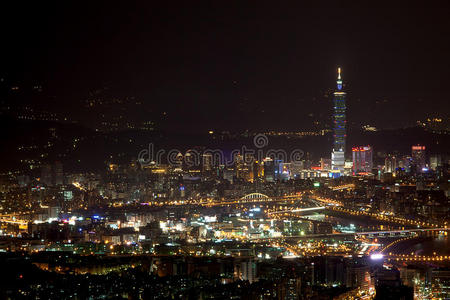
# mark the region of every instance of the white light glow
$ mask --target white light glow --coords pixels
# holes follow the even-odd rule
[[[378,260],[383,259],[384,256],[380,253],[376,253],[374,254],[373,254],[369,257],[373,260]]]

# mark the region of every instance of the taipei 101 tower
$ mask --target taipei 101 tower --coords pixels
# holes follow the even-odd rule
[[[341,69],[338,67],[337,88],[333,95],[333,105],[334,103],[333,122],[334,122],[333,127],[334,140],[331,158],[332,162],[332,170],[338,170],[342,173],[344,171],[345,159],[346,130],[346,93],[342,89],[343,87],[341,75]]]

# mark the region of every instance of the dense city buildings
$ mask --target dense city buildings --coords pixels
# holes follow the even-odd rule
[[[412,146],[413,152],[377,155],[371,146],[353,147],[350,169],[345,169],[339,178],[334,178],[329,159],[313,159],[305,157],[299,161],[287,161],[264,153],[262,161],[255,160],[255,154],[234,154],[229,162],[214,158],[212,153],[199,154],[196,160],[193,150],[175,153],[175,161],[154,161],[149,164],[134,160],[124,163],[108,161],[100,172],[69,172],[60,161],[46,163],[34,172],[25,171],[3,175],[1,184],[0,259],[17,269],[16,276],[27,279],[5,285],[2,296],[15,298],[21,295],[40,298],[53,294],[63,298],[76,294],[103,297],[114,295],[155,298],[193,295],[199,297],[241,297],[248,295],[286,299],[311,298],[326,294],[330,299],[403,297],[425,299],[447,297],[448,263],[447,246],[450,187],[447,182],[449,174],[449,158],[445,153],[432,155],[438,158],[428,160],[424,153],[425,146]],[[79,282],[81,287],[90,276],[95,276],[95,285],[89,285],[84,290],[62,287],[66,281]],[[63,280],[52,286],[42,283],[41,276]],[[26,257],[28,266],[15,266],[16,257]],[[133,285],[124,285],[121,280],[134,281]],[[165,289],[160,283],[163,278],[169,286]],[[224,289],[214,288],[219,283]]]
[[[66,298],[78,295],[103,298],[113,296],[145,298],[183,297],[210,298],[316,299],[321,295],[328,299],[435,299],[449,296],[448,284],[449,256],[446,250],[450,210],[449,157],[447,152],[426,155],[426,145],[407,145],[411,152],[375,152],[372,146],[352,146],[352,160],[345,160],[346,128],[345,94],[338,69],[338,90],[333,95],[333,154],[332,159],[313,157],[307,152],[298,158],[292,154],[300,150],[266,149],[269,136],[246,132],[244,137],[253,141],[255,150],[248,147],[227,151],[202,147],[155,152],[153,145],[127,161],[108,156],[101,170],[94,172],[72,171],[60,160],[46,160],[42,163],[27,159],[28,168],[2,174],[0,185],[0,259],[14,268],[19,282],[6,278],[2,297]],[[52,127],[49,131],[47,146],[56,140],[60,134]],[[75,282],[84,289],[62,287],[67,281]],[[48,285],[41,278],[59,279],[58,284]],[[96,283],[84,287],[87,279],[93,275]],[[26,262],[16,266],[17,257],[26,258]],[[84,137],[71,140],[72,148]],[[279,135],[288,140],[297,135]],[[125,286],[122,280],[134,282]],[[208,131],[208,137],[218,138]]]
[[[372,146],[352,146],[352,160],[345,160],[346,128],[345,94],[338,69],[338,90],[333,95],[333,158],[315,157],[294,148],[267,148],[269,137],[279,136],[287,141],[298,135],[265,135],[247,132],[242,136],[253,141],[253,148],[245,146],[230,150],[212,150],[205,147],[188,148],[184,151],[173,149],[155,151],[153,145],[126,161],[109,154],[98,171],[77,171],[65,166],[61,159],[26,160],[27,168],[2,174],[0,184],[0,261],[14,269],[14,277],[3,279],[2,297],[62,298],[79,297],[186,298],[340,299],[435,299],[448,297],[448,225],[450,212],[449,155],[445,152],[426,155],[426,145],[406,145],[412,152],[375,152]],[[51,127],[45,144],[50,145],[63,133]],[[85,137],[70,139],[70,146],[76,148]],[[67,282],[75,282],[78,286],[66,287]],[[220,139],[209,131],[208,138]],[[54,284],[49,284],[41,278],[48,278]]]
[[[337,3],[316,8],[295,3],[284,6],[251,2],[170,3],[160,2],[133,5],[93,2],[87,7],[68,2],[48,9],[43,3],[5,7],[2,66],[0,74],[0,241],[0,299],[204,299],[285,300],[450,299],[450,127],[448,91],[444,83],[449,81],[450,50],[448,10],[425,3],[401,5]]]

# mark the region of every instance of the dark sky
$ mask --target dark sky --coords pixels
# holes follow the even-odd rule
[[[157,116],[167,111],[164,126],[172,130],[190,130],[265,128],[299,130],[309,127],[314,120],[327,121],[331,102],[325,95],[327,90],[334,87],[337,66],[341,66],[348,93],[348,120],[355,126],[371,124],[381,127],[398,127],[412,124],[415,120],[432,115],[448,117],[449,108],[450,56],[450,6],[444,2],[395,2],[335,1],[319,6],[302,5],[297,1],[284,2],[234,1],[160,1],[142,1],[138,4],[131,4],[127,1],[88,1],[56,2],[52,5],[42,6],[42,2],[32,4],[22,1],[14,6],[2,8],[2,64],[0,72],[4,78],[19,85],[37,81],[72,115],[82,114],[77,107],[88,97],[90,91],[107,86],[116,96],[136,96]]]

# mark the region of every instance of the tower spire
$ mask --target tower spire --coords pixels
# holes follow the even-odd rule
[[[339,91],[342,90],[342,84],[341,73],[341,69],[342,68],[338,67],[338,73],[337,84],[337,88]]]

